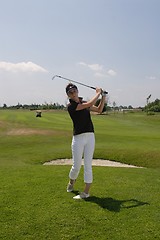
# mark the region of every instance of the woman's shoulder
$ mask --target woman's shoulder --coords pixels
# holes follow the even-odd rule
[[[71,99],[70,98],[68,105],[67,104],[68,111],[72,111],[76,109],[78,104],[78,103],[74,101]]]

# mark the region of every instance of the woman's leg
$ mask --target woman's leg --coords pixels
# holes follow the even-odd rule
[[[86,136],[86,143],[84,149],[84,178],[85,186],[84,191],[87,195],[88,194],[93,180],[92,166],[92,162],[93,156],[95,145],[95,138],[94,133],[87,133]]]
[[[72,144],[72,152],[73,164],[69,174],[70,181],[73,182],[73,180],[77,179],[81,166],[82,162],[82,158],[84,147],[84,135],[82,134],[74,136],[73,135]]]

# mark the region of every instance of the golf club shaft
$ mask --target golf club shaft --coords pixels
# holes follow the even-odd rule
[[[78,82],[74,80],[63,77],[59,75],[54,75],[56,76],[53,76],[52,80],[56,77],[58,77],[66,80],[69,81],[73,82],[86,87],[96,90],[96,88],[82,83]],[[103,93],[108,94],[108,92],[104,91],[103,92]]]

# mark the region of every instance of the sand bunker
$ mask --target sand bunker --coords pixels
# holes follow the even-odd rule
[[[101,166],[116,167],[134,168],[141,168],[143,167],[138,167],[133,165],[125,164],[118,162],[108,160],[98,159],[93,159],[92,164],[92,166]],[[49,162],[44,163],[43,165],[72,165],[72,159],[56,159],[58,160],[53,160]],[[83,161],[82,160],[82,165],[84,165]]]

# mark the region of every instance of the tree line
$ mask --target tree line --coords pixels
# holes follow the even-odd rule
[[[19,103],[15,105],[9,106],[6,105],[8,104],[3,104],[3,105],[0,109],[21,109],[38,110],[47,110],[52,109],[61,110],[66,109],[66,106],[62,104],[56,103],[49,103],[45,102],[44,104],[21,104]],[[147,101],[147,103],[145,107],[139,107],[137,108],[143,110],[141,111],[152,112],[160,112],[160,100],[158,99],[154,100],[156,101],[151,102]],[[113,106],[109,106],[107,103],[104,105],[103,112],[110,111],[115,110],[113,111],[118,111],[127,109],[130,110],[134,109],[131,105],[127,106],[117,106],[116,102],[113,102]],[[96,103],[97,107],[98,106],[100,99],[98,99]]]
[[[36,110],[40,110],[55,109],[64,109],[65,107],[65,106],[58,103],[50,103],[50,104],[45,102],[44,104],[22,104],[18,103],[17,105],[7,106],[7,104],[3,104],[2,108],[1,106],[0,108],[3,109],[23,109]]]

